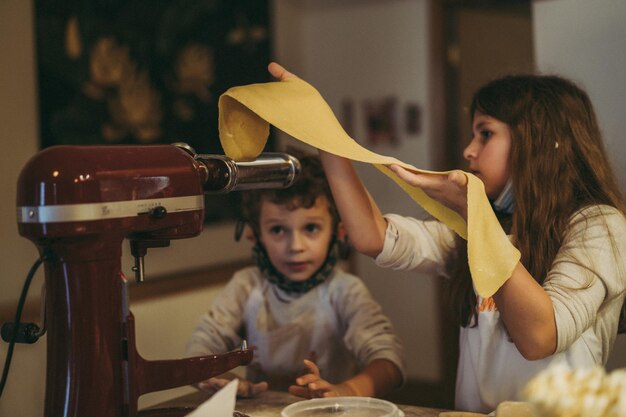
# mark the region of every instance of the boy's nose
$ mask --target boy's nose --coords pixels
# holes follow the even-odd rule
[[[296,232],[291,235],[290,243],[289,248],[292,251],[300,251],[304,249],[304,242],[303,238],[301,234]]]

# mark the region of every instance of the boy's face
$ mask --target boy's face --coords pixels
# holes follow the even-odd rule
[[[305,281],[322,266],[326,258],[330,242],[333,235],[333,223],[326,197],[319,197],[316,201],[314,206],[307,208],[301,207],[291,211],[284,205],[278,205],[265,200],[261,202],[259,225],[260,229],[260,239],[268,254],[270,261],[276,269],[291,281]]]

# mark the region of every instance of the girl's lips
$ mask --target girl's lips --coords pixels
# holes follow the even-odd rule
[[[481,179],[482,180],[480,171],[474,170],[470,170],[470,174],[471,173],[475,176]]]

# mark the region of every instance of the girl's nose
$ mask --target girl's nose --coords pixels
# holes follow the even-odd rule
[[[473,138],[468,145],[465,148],[463,152],[463,157],[467,160],[473,159],[476,158],[478,151],[478,147],[476,146],[476,142]]]

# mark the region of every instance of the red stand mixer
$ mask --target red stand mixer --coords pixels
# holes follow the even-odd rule
[[[167,246],[170,239],[192,238],[201,232],[204,219],[204,195],[253,188],[278,188],[290,186],[299,172],[299,161],[287,154],[262,154],[256,161],[236,162],[221,155],[199,155],[183,144],[141,146],[57,146],[48,148],[35,155],[23,169],[18,180],[17,209],[19,233],[36,244],[41,255],[45,255],[47,358],[45,417],[93,417],[182,416],[190,410],[159,409],[142,412],[137,410],[137,399],[144,394],[195,383],[252,361],[252,351],[244,349],[217,355],[180,359],[147,361],[136,350],[133,316],[128,307],[127,282],[121,271],[122,242],[130,239],[137,280],[143,281],[143,258],[148,248]]]

